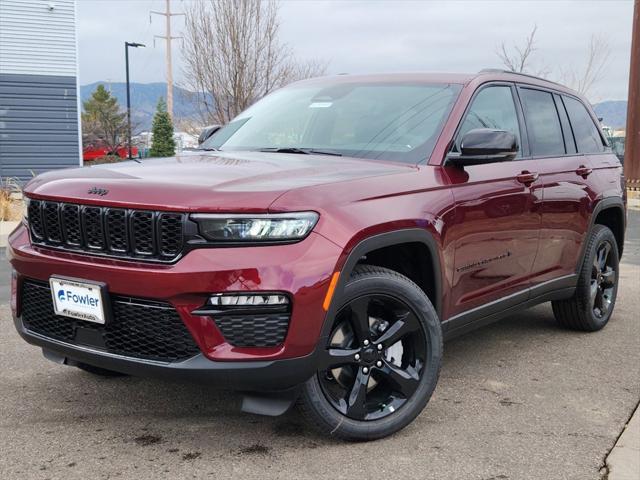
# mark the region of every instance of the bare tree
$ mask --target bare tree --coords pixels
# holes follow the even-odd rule
[[[204,122],[225,124],[240,112],[271,91],[295,80],[323,74],[327,66],[318,62],[307,63],[296,61],[289,47],[279,41],[278,5],[275,0],[203,0],[189,4],[185,10],[184,44],[183,48],[185,87],[193,92]]]
[[[566,67],[560,70],[560,80],[564,83],[578,92],[586,96],[593,95],[593,88],[604,76],[611,53],[611,49],[607,40],[603,35],[599,35],[593,34],[590,38],[586,59],[582,69],[572,66]]]
[[[202,122],[196,118],[186,117],[182,118],[177,118],[175,122],[176,126],[176,130],[180,132],[184,132],[196,138],[202,131]]]
[[[510,52],[504,41],[496,51],[496,54],[506,68],[510,71],[520,73],[524,73],[529,71],[531,67],[531,55],[537,50],[535,46],[535,36],[537,32],[537,25],[535,25],[527,37],[523,46],[514,45],[512,49],[515,52]]]

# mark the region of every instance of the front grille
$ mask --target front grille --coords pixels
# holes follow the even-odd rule
[[[200,351],[175,309],[170,305],[165,303],[119,296],[111,296],[112,320],[105,325],[70,318],[54,314],[53,304],[50,287],[45,283],[25,279],[22,286],[22,321],[27,329],[43,336],[73,344],[86,346],[123,356],[167,362],[183,360],[197,355]]]
[[[36,200],[29,201],[28,213],[31,238],[34,244],[104,255],[148,260],[173,261],[182,251],[184,244],[184,231],[185,215],[180,213],[160,212],[91,206]]]
[[[288,329],[290,318],[290,313],[265,313],[263,314],[244,314],[240,315],[226,314],[219,314],[214,316],[215,322],[228,343],[237,347],[271,347],[279,345],[284,342]]]

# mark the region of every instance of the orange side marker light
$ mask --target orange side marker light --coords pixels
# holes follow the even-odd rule
[[[340,274],[340,272],[334,272],[331,278],[329,285],[323,304],[323,310],[328,311],[335,289],[337,285]]]

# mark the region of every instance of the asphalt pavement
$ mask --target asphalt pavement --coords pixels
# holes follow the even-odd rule
[[[23,342],[14,331],[7,305],[0,307],[0,479],[35,479],[280,478],[384,479],[388,478],[505,480],[510,479],[600,479],[604,460],[640,399],[640,211],[630,211],[625,253],[622,264],[618,302],[611,323],[601,332],[587,334],[562,330],[555,325],[550,306],[544,304],[447,343],[441,377],[431,402],[413,424],[390,438],[370,443],[346,443],[321,437],[307,429],[296,411],[275,419],[239,413],[240,396],[202,385],[184,385],[130,377],[104,379],[46,361],[38,349]],[[8,301],[8,281],[3,282],[1,301]],[[0,275],[8,274],[6,264],[0,267]]]

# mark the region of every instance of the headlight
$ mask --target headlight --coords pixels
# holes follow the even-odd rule
[[[300,240],[306,237],[316,224],[319,216],[314,212],[296,212],[292,213],[266,214],[240,214],[236,215],[222,214],[195,214],[190,217],[198,223],[200,234],[208,240],[218,242],[238,242],[242,241],[253,242],[285,241]]]

